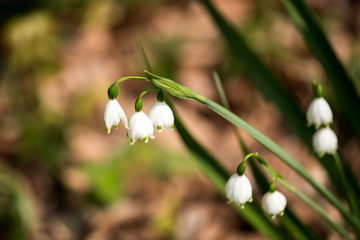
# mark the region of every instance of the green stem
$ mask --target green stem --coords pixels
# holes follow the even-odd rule
[[[273,179],[275,179],[282,185],[290,191],[296,195],[317,212],[329,225],[331,227],[336,231],[342,235],[347,239],[352,239],[350,235],[345,228],[328,217],[328,215],[321,207],[308,197],[304,194],[298,190],[292,185],[286,181],[283,177],[272,168],[270,166],[263,158],[258,155],[256,155],[256,157],[258,161],[269,174],[273,176]]]
[[[139,99],[140,99],[147,93],[154,90],[159,90],[159,88],[157,87],[152,87],[148,89],[147,89],[140,94],[138,98]]]
[[[126,76],[128,77],[123,77],[116,80],[115,83],[116,85],[126,80],[133,79],[137,79],[142,80],[149,81],[148,79],[144,77],[134,76]]]

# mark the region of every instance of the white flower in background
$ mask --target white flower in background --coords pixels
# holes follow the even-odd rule
[[[149,111],[148,115],[152,123],[153,127],[157,129],[160,133],[164,128],[166,128],[171,131],[173,130],[174,126],[174,117],[171,109],[165,102],[161,102],[157,101],[157,102],[153,104]]]
[[[268,213],[272,219],[276,217],[275,216],[279,214],[281,216],[283,215],[285,207],[286,207],[287,201],[284,195],[280,192],[276,190],[274,192],[270,192],[270,191],[265,194],[262,199],[262,207],[266,213]]]
[[[327,125],[333,122],[333,117],[331,109],[329,105],[326,100],[322,97],[318,97],[313,100],[310,104],[308,108],[306,116],[307,116],[308,125],[314,125],[316,129],[317,128],[318,128],[322,125]]]
[[[148,142],[149,138],[156,138],[153,134],[153,127],[151,122],[147,115],[144,112],[140,111],[138,112],[134,112],[131,116],[129,120],[129,125],[128,136],[130,139],[130,144],[133,145],[138,139],[142,139],[146,144]]]
[[[234,202],[244,208],[244,204],[247,202],[251,202],[252,200],[252,187],[250,182],[246,176],[244,175],[240,176],[236,173],[235,172],[230,178],[226,184],[225,189],[227,198],[229,199],[229,202]]]
[[[125,127],[128,128],[128,123],[127,118],[122,108],[116,99],[109,99],[106,104],[104,111],[104,121],[107,129],[107,133],[109,134],[111,130],[112,127],[118,128],[118,125],[120,121],[122,121]]]
[[[317,130],[313,137],[313,147],[316,153],[321,157],[326,153],[330,154],[334,154],[337,149],[338,145],[338,142],[337,137],[333,130],[332,130],[328,127],[327,127]]]

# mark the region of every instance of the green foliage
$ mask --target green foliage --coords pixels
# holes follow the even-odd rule
[[[105,206],[113,203],[123,198],[127,188],[131,188],[132,177],[140,175],[152,179],[165,180],[177,174],[185,173],[191,176],[194,172],[192,168],[187,163],[183,161],[183,155],[173,151],[167,151],[161,148],[156,147],[144,144],[138,144],[136,148],[128,147],[118,153],[111,159],[105,159],[99,163],[85,164],[80,167],[90,181],[91,187],[90,196],[95,202]]]

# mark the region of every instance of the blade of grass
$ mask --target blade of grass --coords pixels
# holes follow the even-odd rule
[[[322,30],[308,7],[303,0],[282,0],[289,13],[297,27],[301,32],[308,45],[321,64],[333,86],[339,103],[341,108],[348,120],[348,121],[358,137],[360,139],[360,111],[354,111],[354,106],[360,106],[360,99],[355,89],[354,83],[337,57]]]

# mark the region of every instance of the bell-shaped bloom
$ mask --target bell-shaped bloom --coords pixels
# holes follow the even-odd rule
[[[104,111],[104,121],[107,129],[107,133],[109,134],[111,130],[112,127],[118,128],[118,125],[120,121],[122,121],[125,127],[128,128],[128,123],[127,118],[122,108],[116,99],[109,99],[106,104]]]
[[[331,109],[329,105],[326,100],[322,97],[318,97],[320,98],[315,98],[311,103],[308,108],[306,116],[307,116],[308,125],[314,125],[316,129],[317,128],[318,128],[322,125],[327,125],[333,121],[333,117]]]
[[[144,112],[140,111],[141,112],[134,112],[131,116],[129,120],[129,125],[128,136],[130,139],[130,144],[133,145],[138,139],[142,139],[146,144],[148,142],[149,138],[155,138],[154,134],[152,133],[154,132],[152,124],[150,120],[146,114]]]
[[[262,201],[262,207],[266,213],[268,213],[272,219],[275,218],[276,215],[278,215],[282,216],[284,212],[285,206],[286,208],[287,201],[284,195],[280,192],[276,190],[273,192],[268,192],[263,196]]]
[[[148,116],[150,119],[154,128],[155,128],[160,132],[165,128],[166,128],[171,131],[173,130],[174,126],[174,117],[173,113],[171,109],[165,102],[161,102],[157,101],[157,102],[153,104],[149,111]]]
[[[225,189],[226,195],[229,200],[229,203],[234,202],[239,205],[243,209],[246,202],[251,202],[252,200],[252,187],[250,182],[246,176],[244,175],[240,176],[236,173],[235,172],[230,178],[226,184]]]
[[[326,153],[330,154],[334,154],[338,147],[338,142],[337,137],[333,130],[328,127],[327,127],[317,130],[313,137],[313,147],[316,153],[321,157]]]

